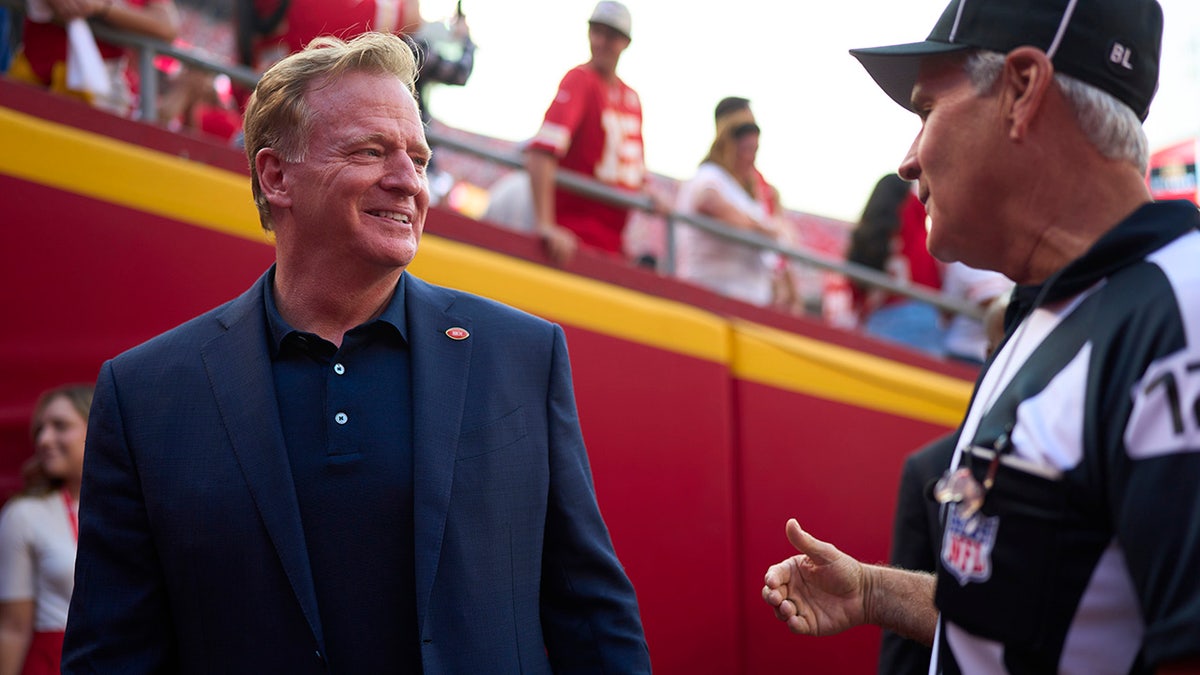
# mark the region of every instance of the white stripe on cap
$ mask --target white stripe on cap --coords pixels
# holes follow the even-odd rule
[[[957,33],[964,9],[964,7],[968,0],[961,0],[957,10],[955,20],[949,35],[949,42],[953,44],[956,40]]]
[[[1046,52],[1047,56],[1051,59],[1053,59],[1060,44],[1064,36],[1077,3],[1077,0],[1070,0],[1065,11],[1056,35],[1053,41]]]

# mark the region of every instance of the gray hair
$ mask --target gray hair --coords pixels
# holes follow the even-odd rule
[[[1149,160],[1148,141],[1140,120],[1131,108],[1107,92],[1062,73],[1055,73],[1055,80],[1060,90],[1073,107],[1081,130],[1097,150],[1106,158],[1129,162],[1145,174]],[[967,58],[964,68],[976,91],[982,94],[992,90],[1004,66],[1006,55],[994,51],[977,50]]]

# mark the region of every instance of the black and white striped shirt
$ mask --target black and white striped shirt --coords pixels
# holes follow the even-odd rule
[[[1160,663],[1200,654],[1200,229],[1200,211],[1185,201],[1144,205],[1043,286],[1016,288],[1010,310],[1009,337],[987,366],[962,427],[953,466],[968,469],[982,485],[996,455],[995,480],[976,518],[962,519],[960,506],[948,508],[936,597],[942,616],[932,673],[1027,673],[1102,674],[1149,673]]]

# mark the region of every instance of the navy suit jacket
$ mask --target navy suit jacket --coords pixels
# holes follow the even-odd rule
[[[263,303],[264,276],[243,295],[103,364],[89,424],[81,502],[79,550],[64,652],[64,673],[327,673],[319,612],[273,384]],[[565,339],[559,326],[480,297],[427,284],[410,276],[405,289],[413,383],[416,598],[418,622],[419,635],[395,638],[419,640],[424,673],[647,672],[651,669],[633,588],[619,563],[598,509],[576,411]],[[445,332],[452,327],[465,328],[470,337],[453,341]]]

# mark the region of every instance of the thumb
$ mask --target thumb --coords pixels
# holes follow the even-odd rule
[[[839,553],[833,545],[817,539],[801,528],[797,520],[791,518],[786,525],[786,533],[790,543],[800,552],[807,555],[814,563],[824,564],[832,561]]]

